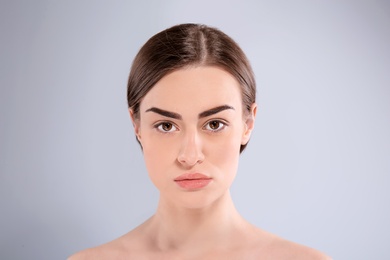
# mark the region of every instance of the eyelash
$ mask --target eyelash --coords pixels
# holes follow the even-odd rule
[[[217,133],[221,131],[227,127],[228,125],[227,123],[221,120],[217,119],[213,119],[209,121],[201,128],[212,133]],[[154,128],[158,131],[164,134],[169,134],[174,132],[178,130],[178,128],[174,123],[167,121],[163,121],[165,122],[160,122],[154,125]],[[216,123],[220,124],[216,130],[209,128],[210,124],[211,123]],[[167,131],[161,128],[165,125],[163,124],[169,124],[173,130],[171,129],[168,131]]]

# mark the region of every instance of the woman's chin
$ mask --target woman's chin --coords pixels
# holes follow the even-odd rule
[[[185,192],[178,194],[174,194],[176,195],[170,197],[170,204],[172,204],[179,208],[197,210],[203,210],[214,206],[223,200],[224,195],[229,192],[218,193],[215,191],[211,192],[210,190],[196,190],[198,191]]]

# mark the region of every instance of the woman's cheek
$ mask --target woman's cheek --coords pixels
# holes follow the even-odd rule
[[[239,153],[241,143],[239,141],[236,135],[231,134],[231,135],[226,136],[217,141],[215,140],[214,144],[209,148],[207,153],[209,158],[205,158],[216,167],[225,172],[235,172],[237,167],[238,167]]]
[[[153,133],[149,136],[147,136],[146,140],[143,145],[143,151],[145,163],[149,176],[152,181],[157,187],[161,186],[164,179],[164,175],[166,179],[168,177],[165,175],[170,173],[166,172],[175,162],[175,157],[176,143],[172,139],[172,138],[160,133]]]

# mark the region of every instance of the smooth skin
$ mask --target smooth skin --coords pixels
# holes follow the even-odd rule
[[[253,129],[257,108],[256,104],[252,104],[250,112],[243,110],[240,85],[228,72],[216,67],[199,66],[186,68],[172,72],[161,79],[141,101],[139,118],[130,111],[136,135],[142,146],[145,162],[150,178],[161,194],[156,214],[133,230],[118,239],[100,246],[82,251],[68,258],[72,260],[81,259],[301,259],[331,259],[316,250],[279,238],[252,225],[242,218],[235,208],[229,190],[237,172],[240,145],[248,142]],[[198,189],[186,189],[179,186],[173,179],[185,173],[200,173],[212,179],[206,187]]]

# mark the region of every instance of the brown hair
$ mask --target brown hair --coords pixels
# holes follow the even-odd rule
[[[253,72],[247,58],[237,43],[218,29],[198,24],[180,24],[167,29],[158,33],[149,39],[142,47],[134,59],[129,76],[127,92],[128,107],[132,109],[135,118],[139,118],[139,106],[143,98],[156,83],[167,74],[175,70],[190,66],[216,66],[225,70],[235,77],[241,86],[242,98],[244,108],[244,112],[250,112],[252,103],[255,103],[256,93],[256,85]],[[242,145],[240,151],[241,153],[247,145]]]

